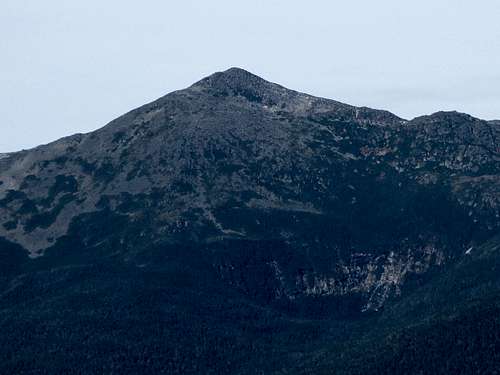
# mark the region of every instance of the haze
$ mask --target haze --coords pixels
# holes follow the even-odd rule
[[[8,152],[36,146],[70,134],[95,130],[123,113],[174,90],[181,89],[214,72],[237,66],[293,89],[357,105],[386,109],[406,118],[442,110],[456,110],[487,119],[500,118],[500,3],[496,0],[471,1],[453,0],[425,0],[417,2],[405,2],[393,0],[367,1],[186,1],[39,1],[3,0],[0,8],[0,152]]]

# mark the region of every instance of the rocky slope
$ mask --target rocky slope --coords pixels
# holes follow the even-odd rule
[[[195,280],[188,293],[233,293],[254,306],[306,319],[360,319],[382,309],[389,301],[404,298],[407,283],[425,279],[427,275],[447,269],[497,233],[500,223],[500,125],[455,112],[441,112],[407,121],[385,111],[361,108],[292,91],[235,67],[206,78],[185,89],[172,93],[128,113],[95,132],[76,135],[30,150],[0,155],[0,237],[7,271],[0,284],[6,286],[1,298],[13,298],[12,291],[30,292],[33,270],[43,269],[43,281],[49,268],[61,283],[76,269],[100,262],[127,267],[126,278],[149,275],[177,275],[181,279]],[[216,292],[206,292],[198,283],[200,279],[218,286]],[[85,273],[97,277],[93,268]]]

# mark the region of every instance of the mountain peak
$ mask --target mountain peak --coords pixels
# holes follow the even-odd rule
[[[250,72],[238,67],[233,67],[221,72],[217,72],[197,82],[188,89],[198,91],[218,98],[229,97],[237,97],[244,98],[254,104],[260,104],[268,108],[279,108],[279,111],[304,116],[314,113],[336,113],[337,118],[344,116],[354,116],[357,120],[383,124],[390,124],[399,123],[404,120],[389,112],[376,110],[368,108],[359,108],[333,100],[317,97],[296,91],[266,80]]]
[[[219,73],[226,76],[247,78],[252,77],[263,79],[258,76],[242,68],[238,67],[231,67],[231,68]]]
[[[223,71],[214,73],[209,76],[204,78],[193,85],[192,88],[205,89],[209,89],[229,94],[230,92],[237,93],[249,90],[254,91],[261,91],[267,89],[275,85],[250,72],[238,67],[233,67]]]
[[[428,115],[420,116],[412,120],[412,122],[420,124],[420,123],[424,123],[428,125],[445,124],[450,124],[458,125],[464,123],[475,122],[480,120],[468,114],[456,111],[441,111]]]

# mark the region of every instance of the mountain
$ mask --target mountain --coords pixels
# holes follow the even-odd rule
[[[434,353],[458,355],[468,373],[491,370],[498,358],[486,350],[499,344],[498,335],[481,335],[497,326],[498,286],[497,272],[500,218],[500,125],[455,112],[441,112],[407,121],[386,111],[353,106],[289,90],[238,68],[230,68],[127,113],[95,132],[74,135],[31,150],[0,155],[0,248],[3,273],[0,277],[0,360],[6,372],[66,373],[139,372],[195,374],[366,373],[444,373],[452,365],[442,360],[433,367],[422,359],[430,354],[425,340],[436,342]],[[459,347],[451,343],[462,327],[470,329]],[[409,336],[417,354],[408,357]],[[466,287],[459,283],[462,273],[467,275]],[[479,308],[481,320],[470,321]],[[445,334],[435,339],[436,326]],[[481,349],[470,357],[470,347]],[[482,278],[473,272],[487,270]]]

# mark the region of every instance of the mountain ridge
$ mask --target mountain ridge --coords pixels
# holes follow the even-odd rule
[[[302,95],[315,100],[330,102],[335,103],[341,107],[353,109],[372,111],[377,111],[404,122],[408,122],[416,120],[420,118],[443,114],[452,116],[457,115],[465,115],[479,120],[479,118],[456,110],[440,111],[427,115],[420,115],[410,120],[404,119],[386,110],[380,109],[374,109],[364,106],[355,106],[343,103],[335,100],[312,95],[289,89],[276,83],[270,82],[242,68],[236,67],[232,67],[222,71],[213,73],[206,77],[183,89],[173,91],[154,100],[146,104],[137,107],[127,112],[100,128],[86,133],[77,133],[63,137],[48,143],[17,151],[13,151],[5,153],[0,153],[5,158],[11,155],[21,152],[28,151],[41,147],[47,146],[65,139],[75,137],[81,137],[96,132],[109,125],[115,123],[118,118],[129,115],[142,108],[153,105],[168,96],[176,93],[191,89],[198,90],[208,86],[211,81],[225,82],[229,84],[226,89],[231,88],[231,81],[235,79],[238,84],[248,85],[248,81],[257,82],[259,86],[270,87],[276,87],[285,92],[290,92],[296,95]],[[500,125],[500,120],[489,120],[488,122],[494,125]]]
[[[326,102],[335,103],[344,108],[372,111],[384,112],[389,116],[404,122],[408,122],[427,117],[432,117],[438,115],[447,115],[452,116],[459,115],[463,115],[480,120],[479,118],[456,110],[440,111],[427,115],[423,115],[417,116],[410,120],[402,118],[389,111],[381,109],[374,109],[364,106],[355,106],[331,99],[312,95],[290,89],[275,83],[266,80],[242,68],[236,67],[232,67],[223,71],[215,72],[204,78],[183,89],[175,90],[160,97],[148,103],[139,106],[127,112],[98,129],[84,133],[77,133],[60,138],[53,141],[26,149],[4,153],[0,153],[4,158],[17,153],[28,151],[41,147],[44,147],[63,140],[74,137],[82,137],[100,130],[115,122],[122,117],[129,115],[145,107],[151,106],[162,101],[167,96],[188,90],[199,90],[208,87],[212,81],[227,83],[226,89],[232,89],[231,82],[233,79],[240,85],[248,87],[249,81],[254,83],[258,82],[258,86],[271,87],[275,87],[284,92],[289,92],[299,96],[302,95],[312,99]],[[489,120],[488,122],[494,125],[500,125],[500,120]]]

